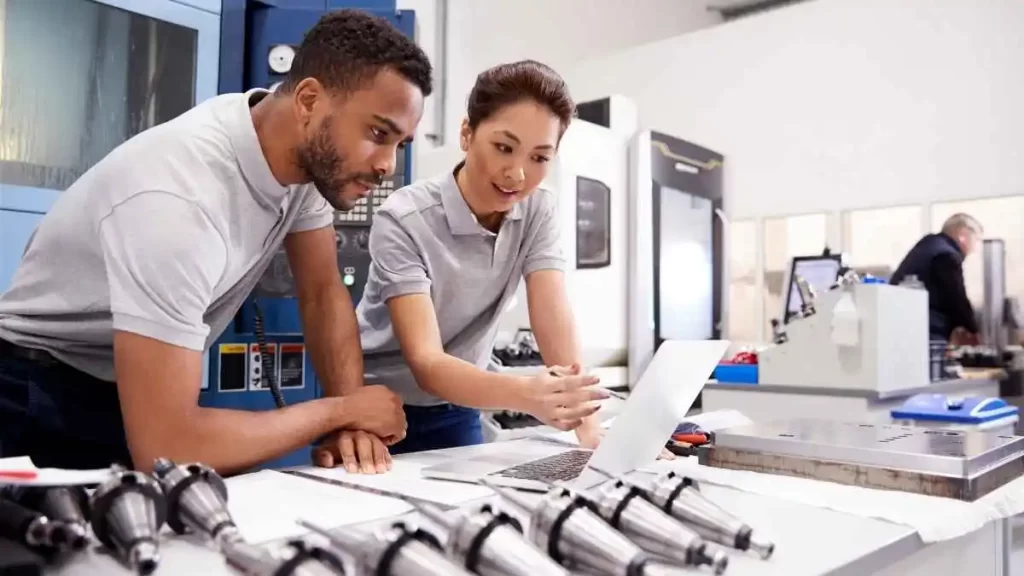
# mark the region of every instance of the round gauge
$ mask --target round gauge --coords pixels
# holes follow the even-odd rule
[[[268,64],[272,71],[279,74],[287,73],[290,69],[295,55],[294,49],[288,45],[275,45],[270,49],[268,57]]]

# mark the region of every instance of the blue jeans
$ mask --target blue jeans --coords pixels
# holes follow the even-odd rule
[[[132,467],[123,425],[116,384],[99,380],[62,363],[45,353],[18,348],[0,339],[0,457],[30,456],[36,466],[75,469],[105,468],[115,463]]]
[[[399,454],[479,444],[484,443],[479,410],[455,406],[450,404],[425,407],[406,405],[404,408],[407,420],[407,435],[403,440],[389,448],[390,454]]]

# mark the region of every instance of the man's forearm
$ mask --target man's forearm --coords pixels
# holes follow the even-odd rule
[[[292,405],[281,409],[258,411],[200,408],[187,418],[177,430],[162,430],[162,439],[149,438],[145,443],[154,453],[134,448],[132,453],[136,468],[149,472],[156,458],[163,457],[179,462],[203,462],[224,475],[239,473],[309,445],[322,436],[347,424],[343,398],[326,398]]]
[[[346,289],[339,284],[323,289],[307,302],[300,303],[304,331],[314,367],[326,396],[340,396],[363,384],[363,361],[358,326],[351,298]]]

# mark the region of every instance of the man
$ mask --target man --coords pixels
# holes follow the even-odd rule
[[[966,257],[978,250],[984,229],[976,219],[966,214],[958,213],[948,218],[943,225],[940,233],[926,235],[908,253],[890,279],[890,284],[898,285],[910,275],[916,276],[925,286],[929,294],[929,325],[930,337],[934,340],[953,341],[957,343],[977,342],[978,327],[976,318],[965,288],[962,264]]]
[[[137,135],[110,153],[63,194],[31,238],[10,290],[0,298],[0,456],[30,455],[38,466],[101,467],[118,461],[148,471],[156,457],[205,462],[225,474],[235,473],[296,450],[333,431],[334,450],[362,451],[362,460],[385,470],[388,457],[379,437],[395,443],[406,434],[401,401],[383,386],[364,387],[359,336],[352,303],[338,271],[332,209],[348,210],[395,169],[397,148],[411,139],[431,89],[431,67],[422,50],[383,20],[347,9],[324,16],[305,37],[283,84],[273,95],[261,90],[215,97],[174,120]],[[295,280],[307,343],[326,397],[278,410],[254,412],[198,407],[203,353],[234,316],[283,242]]]

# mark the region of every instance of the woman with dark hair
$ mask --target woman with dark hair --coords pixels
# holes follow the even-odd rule
[[[602,433],[594,418],[600,400],[608,396],[595,377],[581,373],[579,345],[563,276],[566,263],[560,249],[555,192],[539,186],[548,173],[562,137],[576,112],[565,82],[551,68],[531,60],[497,66],[480,74],[468,100],[468,114],[461,127],[460,146],[466,156],[453,170],[395,191],[376,213],[369,240],[372,262],[364,295],[357,308],[365,364],[366,384],[384,384],[403,397],[408,425],[406,438],[390,448],[393,454],[482,443],[479,409],[504,409],[525,412],[560,430],[575,430],[582,446],[595,447]],[[500,317],[523,277],[526,282],[531,326],[547,369],[528,377],[487,371]],[[365,433],[348,447],[342,463],[348,470],[371,472],[386,452],[381,440]],[[329,466],[335,463],[322,451],[316,463]]]

